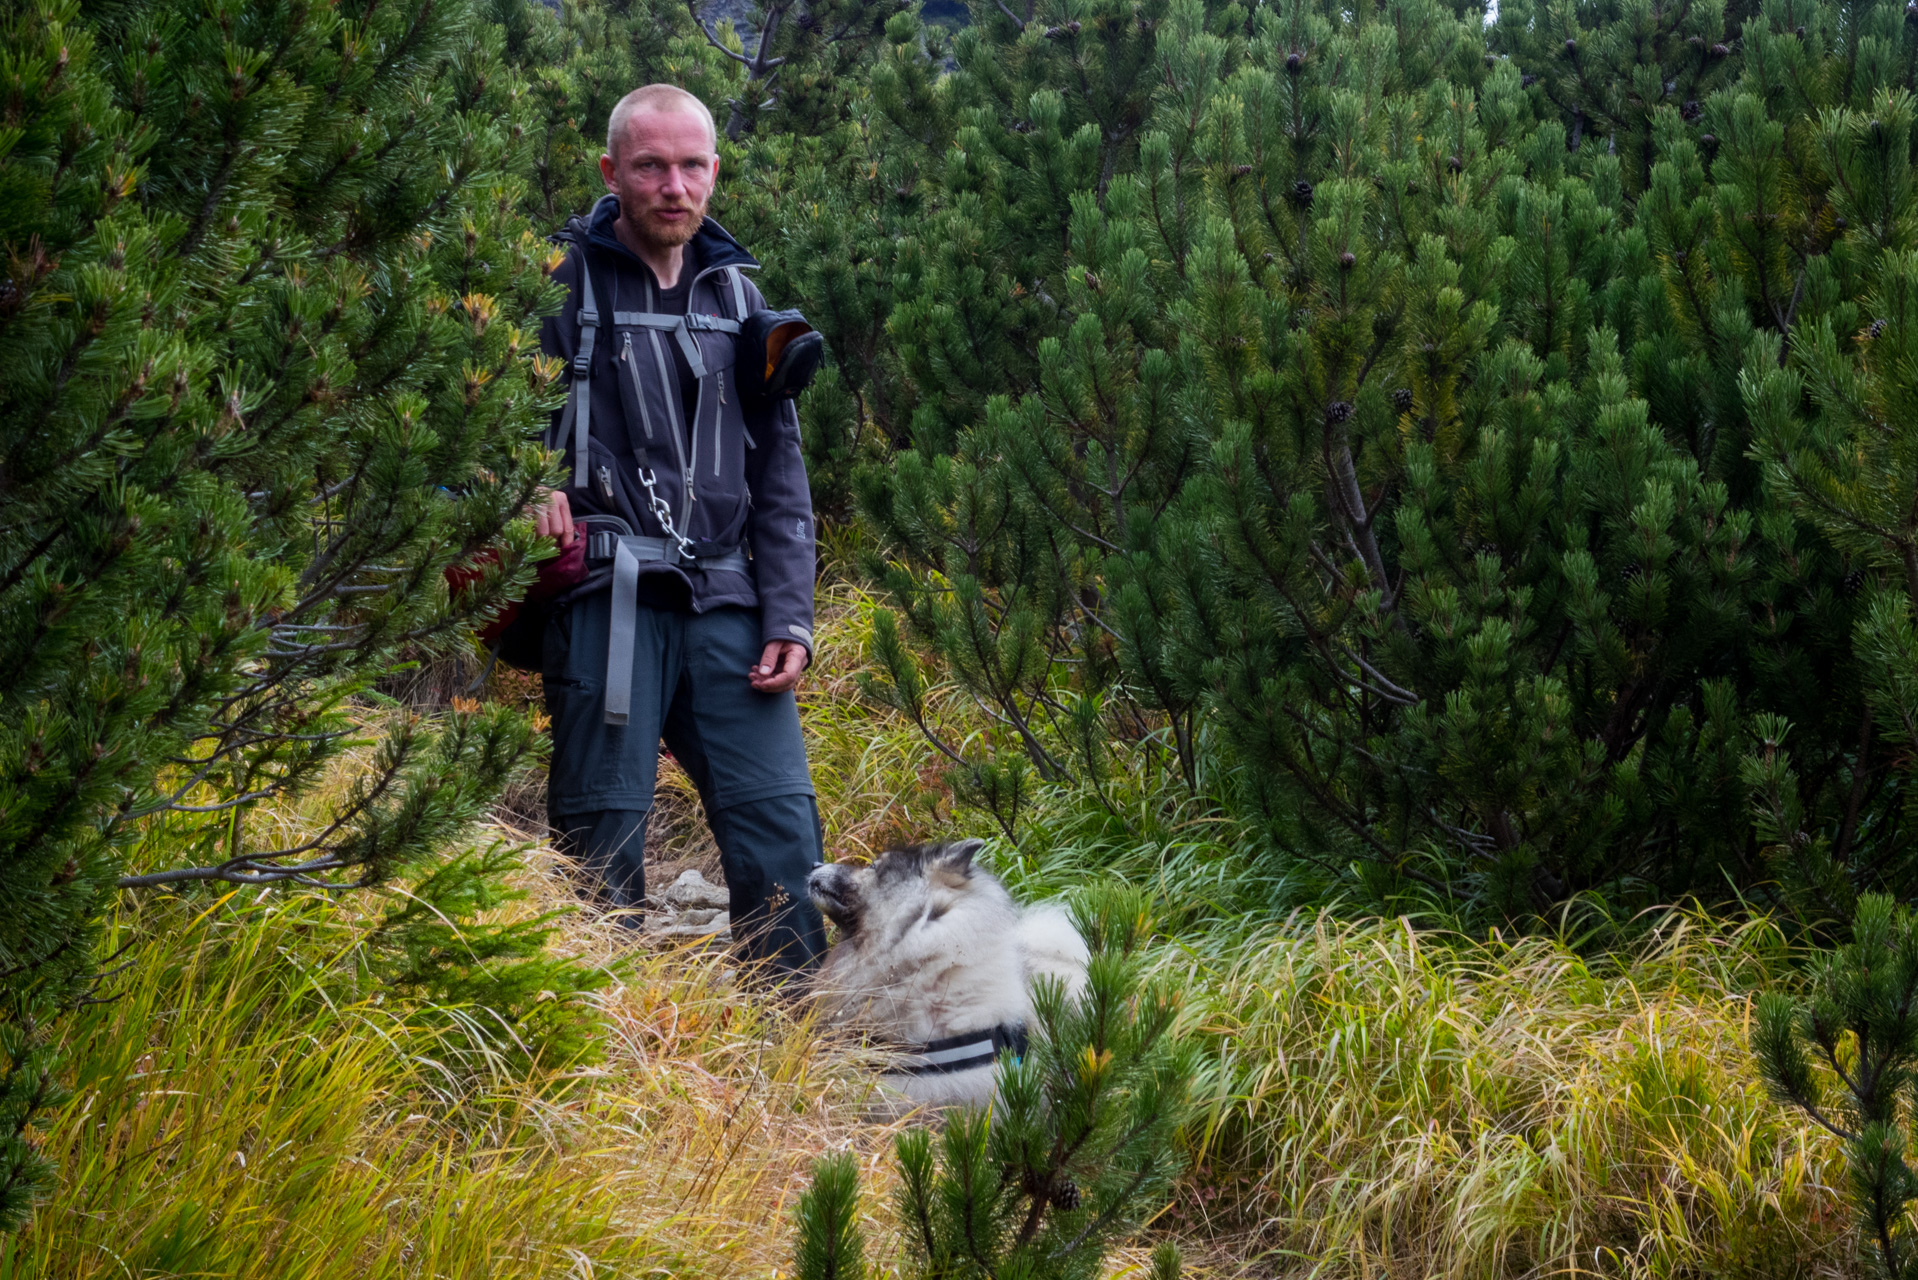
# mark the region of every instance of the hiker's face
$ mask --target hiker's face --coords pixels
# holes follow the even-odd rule
[[[718,159],[703,116],[691,110],[642,110],[631,115],[616,153],[602,157],[601,167],[606,186],[618,199],[622,217],[641,240],[663,249],[686,244],[701,225],[717,175]]]

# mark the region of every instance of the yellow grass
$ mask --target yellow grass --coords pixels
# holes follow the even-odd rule
[[[1191,1019],[1218,1050],[1207,1086],[1209,1162],[1228,1196],[1191,1191],[1172,1219],[1188,1229],[1204,1224],[1208,1208],[1228,1203],[1259,1241],[1300,1274],[1381,1277],[1633,1276],[1838,1276],[1854,1271],[1841,1199],[1842,1168],[1834,1142],[1764,1096],[1747,1049],[1753,985],[1782,970],[1780,945],[1763,925],[1733,929],[1674,913],[1630,957],[1594,966],[1550,939],[1479,943],[1421,932],[1402,922],[1300,918],[1257,939],[1224,963],[1168,956],[1197,993]]]
[[[449,1032],[422,1032],[378,994],[355,994],[345,971],[367,925],[351,900],[252,894],[159,902],[119,921],[133,945],[115,1003],[85,1010],[68,1032],[82,1065],[72,1100],[44,1127],[46,1149],[63,1163],[62,1187],[11,1251],[12,1275],[121,1277],[160,1274],[275,1277],[396,1276],[768,1276],[786,1260],[788,1204],[816,1152],[853,1148],[873,1159],[889,1134],[859,1119],[864,1089],[856,1065],[821,1040],[802,1010],[739,989],[721,952],[617,953],[618,927],[577,919],[558,940],[563,948],[615,966],[620,980],[602,998],[607,1056],[595,1068],[552,1073],[530,1084],[466,1079],[442,1067]],[[528,873],[530,885],[548,901],[571,893],[544,855]]]
[[[721,952],[629,950],[619,927],[582,913],[566,920],[554,944],[615,973],[599,1000],[607,1053],[599,1064],[518,1081],[452,1071],[460,1019],[427,1018],[366,986],[354,961],[379,905],[364,898],[252,893],[152,897],[124,905],[108,946],[129,945],[112,1003],[88,1007],[66,1026],[73,1096],[40,1127],[43,1146],[62,1166],[60,1189],[21,1236],[0,1245],[0,1280],[22,1277],[767,1277],[789,1266],[791,1204],[814,1157],[832,1149],[861,1154],[878,1274],[895,1274],[897,1249],[885,1212],[890,1128],[864,1119],[866,1066],[819,1034],[803,1006],[738,982]],[[1189,1024],[1207,1049],[1195,1177],[1154,1229],[1178,1234],[1204,1274],[1302,1277],[1775,1276],[1847,1274],[1850,1263],[1832,1145],[1761,1095],[1745,1049],[1749,992],[1784,969],[1778,943],[1766,930],[1674,916],[1636,954],[1604,967],[1547,940],[1475,943],[1386,921],[1276,921],[1240,946],[1168,944],[1158,962],[1181,973]],[[844,857],[951,826],[933,755],[911,726],[854,696],[871,602],[840,588],[822,617],[820,661],[803,704],[830,847]],[[552,852],[533,849],[522,876],[527,912],[572,902],[573,888]],[[323,794],[269,817],[289,832],[318,820]],[[1113,1259],[1116,1274],[1138,1274],[1146,1248]]]

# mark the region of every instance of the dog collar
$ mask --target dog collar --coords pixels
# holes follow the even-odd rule
[[[949,1073],[993,1064],[1001,1052],[1010,1049],[1016,1060],[1025,1056],[1028,1044],[1027,1030],[1023,1024],[1014,1025],[1000,1024],[987,1030],[940,1038],[912,1048],[910,1057],[902,1064],[890,1069],[903,1074],[924,1075]]]

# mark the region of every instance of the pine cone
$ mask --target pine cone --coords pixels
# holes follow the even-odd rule
[[[1291,197],[1295,203],[1303,207],[1309,207],[1313,197],[1313,187],[1311,183],[1302,179],[1295,182],[1291,189]]]
[[[1062,1211],[1074,1211],[1081,1207],[1082,1200],[1081,1193],[1075,1182],[1069,1177],[1063,1177],[1053,1190],[1050,1199],[1051,1206]]]
[[[1327,422],[1335,425],[1344,423],[1350,418],[1353,407],[1350,402],[1339,400],[1330,403],[1326,408],[1325,415]]]
[[[1856,596],[1861,589],[1865,581],[1865,573],[1861,570],[1853,570],[1844,577],[1841,584],[1843,592],[1847,597]]]
[[[1397,388],[1391,394],[1391,400],[1395,411],[1402,413],[1409,412],[1414,405],[1414,394],[1409,388]]]

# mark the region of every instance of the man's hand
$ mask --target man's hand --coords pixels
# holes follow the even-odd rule
[[[540,537],[553,536],[560,548],[564,549],[572,543],[576,535],[576,531],[567,495],[562,491],[547,491],[547,500],[529,509],[536,519],[536,532]]]
[[[756,691],[768,693],[784,692],[795,687],[810,658],[808,650],[798,642],[774,640],[766,645],[759,664],[749,673],[751,685]]]

